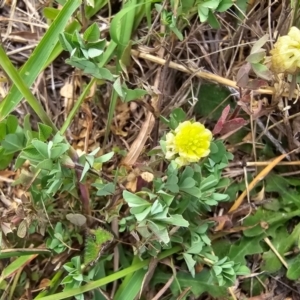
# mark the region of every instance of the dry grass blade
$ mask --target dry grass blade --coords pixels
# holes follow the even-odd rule
[[[285,154],[283,154],[276,158],[267,165],[252,181],[248,186],[248,192],[249,192],[255,187],[257,183],[264,179],[270,172],[274,167],[276,167],[279,162],[285,158],[290,154],[295,152],[299,149],[297,149]],[[229,213],[231,213],[235,211],[235,210],[239,208],[247,194],[247,190],[244,190],[241,195],[237,198],[232,206],[229,211]]]
[[[238,89],[237,83],[234,81],[215,74],[210,73],[202,71],[192,68],[170,61],[168,66],[173,69],[186,73],[192,74],[195,73],[197,77],[210,81],[215,82],[220,84]],[[160,65],[166,65],[167,61],[164,59],[147,53],[143,53],[133,49],[132,48],[131,52],[135,57],[139,57],[152,62],[156,63]],[[254,91],[259,94],[263,94],[272,95],[276,93],[275,88],[268,86],[270,87],[260,88]],[[298,96],[298,92],[296,89],[292,97],[297,98]],[[284,96],[288,96],[290,93],[286,92],[281,95]]]
[[[274,282],[269,274],[274,273],[289,285],[296,284],[300,277],[299,233],[300,154],[300,103],[297,98],[300,94],[295,77],[292,85],[286,74],[276,74],[272,64],[276,39],[289,31],[288,16],[292,15],[295,22],[299,13],[290,1],[172,0],[58,0],[4,0],[0,6],[0,35],[4,41],[2,55],[12,63],[0,75],[0,192],[0,245],[0,270],[0,299],[18,300],[23,297],[46,300],[74,298],[128,300],[141,298],[150,299],[258,299],[270,294],[270,298],[299,298],[299,293]],[[40,107],[32,109],[29,100],[21,102],[21,87],[31,92]],[[56,135],[47,124],[47,117],[55,126]],[[38,110],[45,113],[41,123],[37,118]],[[16,74],[6,71],[13,66]],[[295,100],[286,99],[290,94]]]

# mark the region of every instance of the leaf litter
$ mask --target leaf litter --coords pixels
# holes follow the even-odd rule
[[[297,121],[298,101],[286,101],[289,85],[282,79],[270,79],[270,74],[258,66],[264,51],[270,48],[265,34],[271,34],[272,39],[279,28],[284,35],[285,29],[280,27],[286,16],[285,0],[272,6],[268,14],[268,3],[253,1],[245,6],[218,16],[219,29],[212,29],[208,24],[190,20],[191,25],[183,39],[169,44],[167,38],[157,39],[154,34],[160,32],[160,22],[153,23],[149,33],[143,23],[136,29],[136,37],[142,44],[130,51],[133,59],[125,74],[132,86],[147,86],[154,110],[170,112],[175,108],[181,107],[192,117],[198,100],[205,106],[206,111],[213,111],[216,105],[206,102],[206,94],[196,94],[207,81],[227,87],[239,100],[231,106],[225,107],[217,120],[213,121],[204,113],[197,116],[226,141],[226,147],[233,149],[234,161],[239,169],[245,168],[250,174],[247,184],[237,185],[246,181],[243,171],[240,175],[234,176],[234,166],[229,166],[225,171],[234,182],[227,188],[233,190],[231,198],[233,205],[227,203],[216,207],[209,217],[218,226],[211,232],[215,254],[225,254],[235,262],[248,265],[252,271],[252,277],[238,279],[234,292],[236,299],[283,299],[288,296],[296,300],[299,294],[295,288],[300,275],[298,266],[299,256],[299,210],[299,165],[293,163],[297,158],[298,153],[293,153],[296,146],[286,140],[295,141],[298,132]],[[27,192],[23,185],[11,185],[12,180],[19,178],[20,172],[28,177],[28,184],[34,179],[27,164],[15,173],[12,164],[0,172],[0,187],[3,192],[0,209],[1,213],[2,247],[12,248],[16,245],[28,247],[25,236],[37,247],[42,246],[47,237],[42,226],[48,216],[34,210],[21,199],[21,195]],[[154,138],[153,129],[157,123],[157,117],[148,108],[147,95],[142,105],[137,101],[127,103],[117,101],[110,136],[105,149],[114,148],[121,152],[124,148],[128,153],[123,153],[122,163],[129,170],[136,167],[141,170],[133,180],[136,192],[139,174],[149,169],[144,150],[149,150]],[[48,5],[47,1],[5,1],[1,8],[2,16],[0,21],[2,42],[11,60],[19,67],[24,64],[48,26],[40,10]],[[33,90],[58,128],[62,126],[76,100],[87,83],[87,77],[63,62],[67,57],[62,53],[33,85]],[[98,88],[93,88],[66,132],[67,138],[78,153],[89,153],[103,143],[112,86],[99,79]],[[212,289],[212,276],[206,267],[192,276],[176,261],[171,261],[172,272],[168,274],[160,270],[146,275],[143,288],[146,300],[157,293],[163,284],[165,293],[184,296],[187,288],[197,299],[222,298],[229,290],[216,286]],[[70,260],[69,250],[74,256],[80,243],[55,254],[58,262],[54,268],[44,261],[31,258],[23,263],[25,267],[45,269],[45,273],[36,286],[43,287],[42,281],[53,278],[55,270]],[[60,195],[50,209],[58,209],[57,217],[49,222],[55,226],[64,214],[73,226],[85,225],[85,216],[72,212],[74,198],[65,200],[65,194]],[[102,214],[95,214],[95,218],[108,219],[118,215],[120,197],[114,193],[108,204],[98,204]],[[30,124],[36,126],[38,120],[25,102],[14,111],[20,120],[24,120],[27,113],[31,114]],[[116,11],[120,8],[112,1],[110,8],[104,5],[100,14],[94,17],[99,26],[104,23],[102,15],[108,15],[111,8]],[[0,95],[3,99],[7,94],[10,83],[3,72],[0,76]],[[102,172],[112,180],[112,172],[118,168],[121,162],[114,158]],[[252,199],[265,186],[264,198],[271,200],[261,205]],[[275,142],[266,135],[269,131],[285,150],[285,154],[278,153]],[[41,229],[38,235],[30,232],[30,223],[38,221]],[[280,165],[280,161],[285,161],[287,153],[296,155],[289,165]],[[256,80],[248,64],[255,64],[254,73],[262,75],[263,80]],[[275,251],[266,241],[266,237],[287,264],[287,271]],[[251,132],[250,147],[246,148],[243,139]],[[59,242],[62,232],[53,228],[53,235]],[[263,132],[256,125],[257,118],[265,125]],[[119,239],[130,244],[130,238],[122,235]],[[120,184],[132,185],[126,176]],[[246,207],[238,213],[234,214],[243,202]],[[276,27],[269,29],[269,22],[276,22]],[[160,126],[159,135],[164,135],[165,128]],[[23,215],[17,212],[19,206],[23,207]],[[259,166],[260,161],[266,162],[268,166]],[[242,131],[236,142],[230,142]],[[252,214],[240,223],[250,210]],[[255,169],[251,169],[246,164],[251,162]],[[176,278],[169,283],[171,273]],[[272,273],[276,278],[269,276],[264,272]],[[243,25],[233,30],[238,23]],[[87,182],[88,188],[91,189],[91,182]],[[236,132],[234,127],[243,128]],[[268,100],[263,103],[262,96]],[[220,104],[225,98],[219,98]],[[251,201],[245,204],[245,198]],[[252,283],[247,287],[247,280]]]

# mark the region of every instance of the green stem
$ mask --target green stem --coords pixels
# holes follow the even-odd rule
[[[59,285],[59,280],[63,274],[64,272],[65,271],[61,269],[56,273],[50,282],[48,289],[43,291],[39,293],[35,299],[40,299],[44,297],[48,294],[51,294],[51,292],[55,291]]]
[[[68,116],[61,129],[60,128],[60,132],[63,136],[65,132],[70,125],[72,121],[72,120],[79,109],[84,100],[88,94],[91,88],[96,82],[96,78],[93,78],[85,88],[84,90],[78,99]]]

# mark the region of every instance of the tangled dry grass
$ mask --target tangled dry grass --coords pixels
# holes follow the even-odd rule
[[[228,88],[234,109],[230,117],[241,116],[250,121],[245,134],[238,139],[230,139],[239,128],[232,128],[219,136],[226,142],[227,148],[235,155],[235,159],[225,171],[224,176],[240,181],[244,181],[245,169],[257,178],[253,185],[266,176],[274,166],[286,166],[278,172],[283,176],[299,175],[298,153],[292,151],[299,147],[300,118],[298,96],[298,90],[287,82],[287,78],[275,76],[271,80],[260,85],[255,89],[241,88],[239,75],[254,44],[266,34],[270,35],[265,47],[268,54],[278,36],[286,34],[290,26],[291,12],[290,1],[259,1],[254,0],[246,2],[244,11],[237,7],[217,16],[221,25],[220,29],[213,29],[206,23],[200,23],[198,18],[194,17],[189,20],[190,25],[183,29],[184,38],[181,42],[172,34],[166,35],[166,27],[159,22],[159,17],[153,14],[151,27],[149,31],[145,20],[137,29],[133,37],[134,41],[130,54],[131,64],[124,75],[132,88],[141,86],[150,93],[143,100],[126,103],[118,102],[114,115],[111,133],[103,151],[114,147],[128,151],[122,162],[115,160],[105,170],[109,177],[112,171],[121,163],[127,166],[134,167],[145,164],[144,153],[157,145],[166,128],[158,122],[160,114],[167,117],[174,108],[183,107],[190,117],[194,117],[197,101],[206,105],[207,95],[199,93],[201,86],[208,82]],[[53,1],[23,0],[6,0],[0,6],[0,27],[2,43],[14,65],[18,68],[22,67],[48,27],[47,21],[41,11]],[[65,63],[68,54],[62,53],[40,75],[32,87],[33,92],[58,128],[62,126],[89,78],[79,70],[73,68]],[[66,133],[66,137],[75,150],[88,153],[103,144],[112,88],[112,83],[98,81],[91,90]],[[299,292],[290,287],[291,282],[285,283],[285,278],[271,277],[265,294],[247,299],[283,299],[287,296],[293,295],[291,299],[299,299]],[[0,171],[0,186],[6,199],[20,199],[24,191],[23,186],[12,187],[11,182],[20,175],[11,169]],[[110,6],[106,6],[91,19],[100,26],[102,36],[109,40],[110,12],[117,12],[120,7],[119,1],[110,1]],[[276,156],[282,155],[276,163],[260,162],[255,150],[263,147],[262,139],[267,137],[272,145]],[[38,119],[26,102],[22,102],[14,113],[21,121],[29,113],[32,117],[32,126],[37,126]],[[249,191],[245,191],[233,207],[237,217],[246,215],[249,210],[249,203],[239,206]],[[0,95],[3,99],[9,91],[11,84],[3,72],[0,81]],[[216,122],[208,115],[196,115],[212,130]],[[252,145],[252,151],[244,153],[243,146]],[[215,214],[220,214],[224,207],[216,208]],[[115,69],[113,60],[108,68]],[[250,72],[250,77],[254,78],[255,74]],[[238,299],[244,299],[241,292]],[[225,102],[229,99],[222,99],[220,103]],[[281,160],[287,157],[290,162]],[[265,201],[263,196],[258,201]]]

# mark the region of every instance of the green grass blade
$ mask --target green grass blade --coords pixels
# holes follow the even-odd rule
[[[50,294],[50,295],[54,293],[53,291],[56,291],[60,283],[61,278],[64,273],[64,269],[61,269],[57,272],[56,272],[54,276],[51,280],[49,284],[48,289],[41,291],[35,298],[35,300],[40,299],[44,297],[45,297]]]
[[[146,259],[148,260],[140,261],[131,266],[127,268],[112,274],[104,278],[89,283],[84,286],[52,295],[40,298],[40,300],[54,300],[52,299],[58,300],[63,299],[87,292],[100,287],[107,284],[115,281],[126,276],[131,273],[135,272],[145,267],[150,263],[150,259]],[[162,259],[174,254],[182,250],[181,246],[176,246],[171,249],[167,250],[159,255],[157,259]]]
[[[86,7],[85,12],[86,18],[89,19],[94,15],[103,7],[107,4],[109,0],[95,0],[94,3],[94,7],[88,6]]]
[[[56,45],[51,53],[49,57],[45,63],[42,69],[44,69],[48,66],[56,59],[63,50],[63,49],[59,41],[58,41]],[[81,27],[81,26],[78,21],[75,20],[68,24],[65,30],[65,32],[69,33],[73,33],[76,30],[80,31]]]
[[[147,271],[148,270],[141,269],[134,273],[132,277],[128,280],[125,279],[121,285],[125,288],[119,289],[114,298],[114,300],[128,300],[135,299],[141,289],[143,283],[144,277]]]
[[[69,0],[64,6],[57,17],[53,22],[34,51],[28,60],[21,69],[19,73],[22,78],[27,86],[31,86],[41,71],[53,50],[58,41],[59,34],[63,31],[70,19],[72,15],[79,6],[81,4],[81,0]],[[0,105],[0,120],[3,120],[9,113],[15,109],[22,99],[22,94],[15,85],[13,85],[8,95]]]
[[[51,127],[54,131],[54,132],[58,132],[55,126],[49,117],[44,110],[42,105],[40,103],[34,96],[28,87],[24,82],[24,81],[15,68],[12,64],[1,45],[0,46],[0,59],[1,57],[0,64],[1,66],[5,72],[14,83],[14,85],[25,99],[26,99],[29,104],[44,123],[45,124]],[[8,97],[8,99],[10,95],[9,93]]]
[[[5,268],[3,270],[0,277],[0,283],[6,278],[10,276],[14,273],[20,268],[27,264],[33,259],[36,257],[36,253],[35,255],[30,255],[22,256],[18,258],[11,263]]]
[[[43,254],[50,255],[51,253],[51,251],[47,249],[33,248],[29,248],[31,249],[4,249],[0,251],[0,259],[1,259],[23,256],[34,254]]]
[[[125,299],[129,299],[127,295],[131,296],[131,299],[135,299],[135,298],[137,294],[141,289],[142,283],[143,283],[144,275],[146,274],[147,270],[143,269],[133,273],[132,273],[126,276],[119,287],[114,297],[115,300]],[[134,256],[132,264],[134,264],[140,260],[137,256]]]

